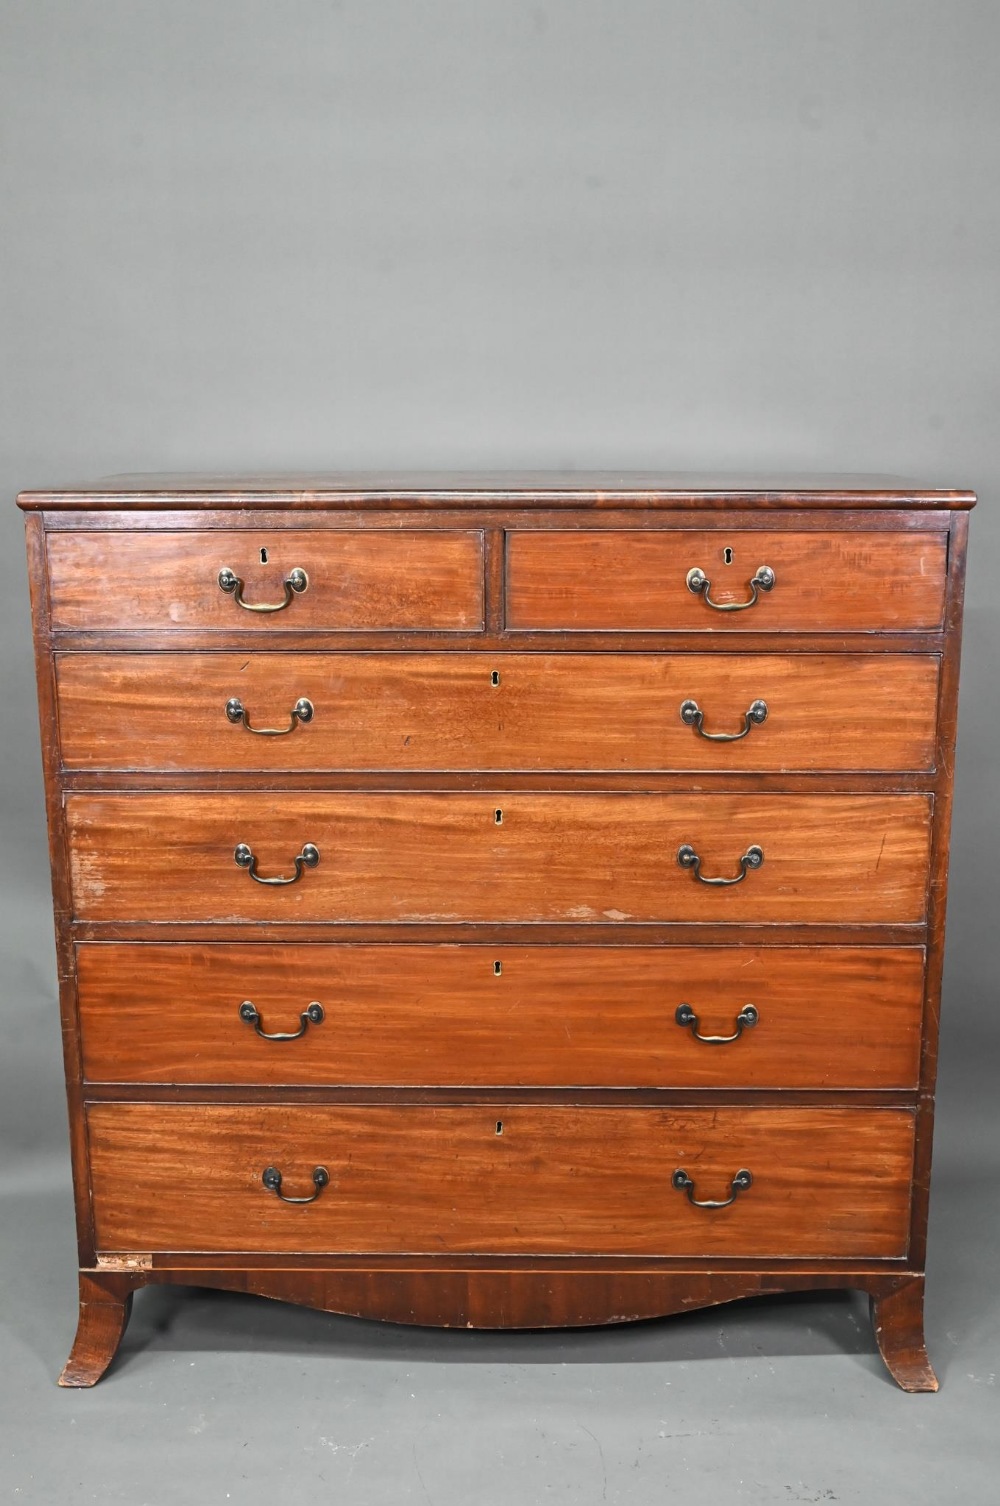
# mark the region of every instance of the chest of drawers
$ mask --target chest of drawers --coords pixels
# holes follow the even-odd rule
[[[924,1264],[968,493],[854,478],[746,482],[662,476],[123,478],[76,490],[24,493],[49,817],[80,1269],[80,1325],[62,1383],[92,1385],[112,1362],[136,1288],[159,1282],[231,1288],[352,1314],[421,1324],[536,1327],[624,1321],[770,1292],[854,1286],[870,1294],[881,1355],[903,1388],[936,1387],[923,1340]]]

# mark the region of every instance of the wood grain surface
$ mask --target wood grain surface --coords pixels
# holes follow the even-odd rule
[[[942,623],[945,597],[947,541],[940,533],[743,531],[658,530],[567,532],[512,530],[507,537],[507,626],[513,629],[580,630],[594,629],[677,630],[716,632],[879,630],[934,628]],[[716,611],[686,586],[687,571],[697,566],[710,578],[712,599],[727,603],[749,600],[748,582],[764,564],[775,571],[775,586],[745,611]]]
[[[920,1275],[900,1283],[895,1289],[887,1287],[871,1292],[870,1305],[873,1328],[880,1352],[887,1367],[899,1386],[906,1392],[933,1392],[938,1390],[938,1381],[928,1356],[924,1334],[924,1277]]]
[[[183,1104],[101,1103],[87,1108],[98,1250],[207,1250],[603,1253],[774,1256],[900,1256],[905,1253],[913,1131],[913,1113],[894,1109],[619,1109],[570,1106],[328,1107],[269,1104],[193,1107]],[[670,1182],[677,1168],[690,1172],[698,1198],[723,1200],[737,1171],[749,1168],[754,1182],[728,1209],[696,1208]],[[273,1164],[280,1171],[287,1196],[311,1195],[313,1168],[326,1167],[331,1181],[313,1204],[288,1206],[262,1184],[262,1171]]]
[[[66,809],[75,915],[82,920],[183,921],[571,921],[580,924],[629,921],[918,923],[925,914],[931,807],[930,796],[795,795],[791,796],[447,793],[297,794],[247,792],[203,794],[68,795]],[[263,877],[291,877],[294,858],[308,842],[318,847],[321,861],[296,883],[276,888],[257,883],[233,861],[237,844],[249,844]],[[687,843],[697,850],[706,877],[738,875],[741,856],[755,843],[765,852],[764,864],[731,887],[708,887],[677,863],[678,850]]]
[[[62,757],[67,769],[156,771],[509,770],[717,770],[722,771],[929,770],[933,761],[939,659],[933,655],[458,653],[249,653],[61,654],[56,658]],[[765,700],[768,718],[737,742],[711,742],[681,720],[681,704],[695,699],[708,733],[738,733],[753,702]],[[226,717],[226,705],[233,696],[242,702],[251,726],[279,729],[292,725],[291,708],[304,696],[315,706],[313,718],[281,736],[256,735]]]
[[[210,1084],[594,1086],[728,1088],[913,1088],[918,1074],[924,955],[920,947],[676,947],[335,945],[107,943],[77,948],[85,1078],[92,1082]],[[697,1012],[699,1034],[730,1035],[745,1004],[754,1004],[760,1021],[726,1046],[700,1043],[674,1017],[685,1002]],[[325,1017],[295,1041],[267,1042],[239,1014],[244,1000],[254,1003],[264,1032],[295,1032],[309,1003],[320,1002]]]
[[[884,1274],[873,1274],[871,1261],[852,1268],[801,1269],[802,1262],[785,1261],[773,1269],[705,1269],[694,1264],[664,1268],[662,1258],[637,1262],[635,1257],[546,1259],[535,1269],[510,1266],[524,1257],[493,1257],[492,1269],[470,1262],[466,1269],[448,1269],[438,1256],[418,1267],[387,1264],[392,1257],[369,1257],[376,1269],[347,1268],[350,1257],[270,1257],[248,1256],[245,1268],[232,1263],[232,1257],[201,1257],[157,1256],[157,1268],[131,1269],[125,1256],[119,1268],[80,1271],[80,1327],[60,1385],[91,1386],[101,1377],[114,1357],[129,1314],[133,1292],[150,1282],[211,1287],[391,1322],[470,1328],[540,1328],[613,1323],[674,1314],[766,1294],[858,1288],[869,1294],[879,1347],[894,1379],[906,1391],[935,1391],[938,1385],[922,1342],[923,1278],[891,1268]]]
[[[282,528],[256,531],[91,533],[51,534],[48,543],[52,628],[94,631],[111,628],[237,630],[254,639],[305,629],[406,629],[475,630],[483,626],[483,533],[409,530],[376,534],[353,530],[326,532]],[[296,567],[306,571],[309,586],[285,609],[267,614],[244,609],[217,584],[221,569],[228,568],[245,581],[245,600],[260,605],[282,602],[284,578]]]
[[[975,497],[888,478],[647,476],[627,473],[481,476],[137,477],[25,496],[81,1274],[81,1326],[64,1382],[92,1384],[113,1356],[134,1288],[154,1281],[206,1282],[401,1321],[495,1325],[616,1321],[767,1290],[858,1284],[875,1298],[878,1345],[900,1385],[934,1386],[923,1340],[922,1305],[967,512]],[[309,589],[276,614],[246,612],[217,586],[222,567],[243,576],[248,602],[276,602],[294,566],[309,572]],[[252,845],[263,876],[287,875],[306,841],[320,847],[320,863],[292,887],[259,887],[232,859],[238,841]],[[682,842],[698,850],[705,875],[732,877],[750,844],[764,849],[764,865],[735,887],[705,887],[675,861]],[[738,730],[751,700],[767,700],[768,717],[739,742],[709,743],[679,717],[685,699],[698,701],[707,732]],[[745,602],[751,575],[768,564],[777,584],[747,611],[717,612],[685,585],[697,565],[721,604]],[[253,726],[282,726],[302,695],[316,715],[285,737],[259,738],[224,716],[231,695],[242,699]],[[744,1165],[755,1179],[727,1209],[694,1209],[669,1180],[684,1165],[700,1198],[723,1199]],[[317,1164],[332,1176],[315,1204],[286,1206],[260,1180],[265,1165],[279,1165],[289,1197],[309,1194]],[[264,1030],[292,1032],[313,999],[325,1012],[298,1040],[263,1041],[238,1012],[249,998]],[[746,1003],[760,1019],[727,1044],[700,1043],[674,1016],[683,1002],[706,1034],[729,1034]]]

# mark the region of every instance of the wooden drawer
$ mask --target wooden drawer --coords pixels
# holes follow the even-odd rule
[[[894,654],[768,655],[710,654],[298,654],[252,651],[244,653],[57,655],[60,734],[63,761],[69,769],[282,771],[287,770],[927,770],[933,766],[938,674],[937,656]],[[682,720],[681,710],[693,701],[702,715],[701,723]],[[253,735],[249,728],[290,729],[285,736]],[[303,697],[311,709],[305,721],[291,713]],[[763,722],[747,715],[762,700],[766,709]],[[748,729],[739,742],[710,740]]]
[[[52,533],[47,542],[52,625],[55,630],[165,629],[234,630],[256,636],[298,630],[377,630],[381,629],[479,631],[483,625],[483,537],[480,532],[307,530],[283,529],[271,531],[140,532]],[[218,576],[224,569],[245,583],[239,593],[221,590]],[[240,609],[238,594],[252,605],[276,605],[288,597],[288,607],[272,612]],[[302,592],[284,589],[294,570],[304,571],[308,582]]]
[[[514,629],[564,630],[813,632],[939,629],[943,622],[947,541],[941,532],[808,532],[652,530],[512,531],[507,536],[507,627]],[[774,584],[748,610],[712,610],[703,592],[692,593],[687,584],[688,571],[696,567],[710,580],[710,599],[726,605],[750,600],[750,580],[763,565],[773,570]]]
[[[930,795],[716,795],[441,793],[246,793],[72,794],[65,796],[73,898],[77,918],[92,921],[553,922],[723,922],[916,923],[924,918],[930,837]],[[233,858],[241,843],[251,850],[263,878],[288,878],[307,843],[319,850],[318,866],[303,868],[299,881],[277,888],[258,883]],[[730,887],[709,887],[678,861],[682,846],[696,850],[707,878],[744,876]],[[740,862],[756,846],[765,854],[762,866],[750,869]]]
[[[922,948],[482,946],[100,943],[78,947],[79,1000],[85,1077],[90,1081],[182,1084],[694,1087],[913,1089],[918,1079],[924,957]],[[725,1046],[699,1042],[675,1016],[684,1004],[695,1011],[700,1035],[734,1035],[745,1007],[752,1004],[759,1018]],[[318,1023],[303,1023],[302,1013],[317,1002],[323,1014]],[[296,1040],[268,1041],[259,1034],[300,1032]],[[249,1002],[257,1018],[242,1017]]]
[[[220,1251],[604,1254],[894,1258],[906,1253],[914,1120],[906,1109],[629,1109],[565,1106],[329,1106],[94,1103],[87,1113],[97,1244],[99,1251],[162,1250]],[[695,1208],[671,1182],[675,1170],[689,1173],[698,1199],[725,1199],[736,1172],[750,1170],[753,1183],[726,1209]],[[267,1167],[277,1168],[288,1197],[312,1194],[314,1167],[326,1168],[330,1182],[310,1205],[287,1205],[261,1181]]]

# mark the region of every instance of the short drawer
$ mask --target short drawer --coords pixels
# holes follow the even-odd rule
[[[507,626],[515,630],[740,632],[935,630],[942,626],[945,594],[947,539],[941,532],[838,532],[700,531],[677,530],[513,531],[507,535]]]
[[[57,655],[60,739],[64,765],[75,770],[197,771],[422,770],[721,770],[725,771],[926,770],[934,766],[938,657],[914,654],[654,654],[304,653],[251,650],[241,653],[64,653]]]
[[[47,544],[52,626],[57,630],[227,630],[259,636],[297,630],[420,630],[480,631],[483,625],[483,537],[479,531],[315,530],[282,529],[274,531],[134,532],[52,533]]]
[[[925,916],[931,805],[929,795],[736,795],[436,793],[246,793],[72,794],[65,797],[74,906],[77,918],[90,921],[571,922],[575,924],[672,921],[721,922],[918,923]],[[259,879],[296,880],[277,885],[253,881]],[[738,879],[721,887],[703,880]]]
[[[518,1086],[912,1089],[918,1082],[924,955],[920,947],[650,947],[423,945],[88,943],[78,947],[79,998],[85,1077],[92,1082],[166,1084]]]
[[[913,1115],[896,1109],[663,1109],[505,1105],[475,1106],[329,1106],[94,1103],[87,1113],[97,1244],[100,1251],[159,1250],[221,1251],[719,1255],[798,1257],[899,1257],[906,1251],[913,1145]],[[696,1207],[688,1198],[724,1202],[743,1170],[753,1178],[726,1208]],[[281,1175],[278,1191],[264,1183],[268,1169]],[[283,1203],[277,1192],[289,1197],[317,1197],[306,1204]],[[691,1188],[674,1186],[677,1172],[691,1178]],[[316,1168],[329,1180],[317,1189]]]

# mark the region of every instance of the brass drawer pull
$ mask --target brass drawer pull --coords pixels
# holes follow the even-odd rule
[[[746,738],[753,725],[761,725],[767,719],[768,709],[766,702],[761,699],[754,700],[744,715],[744,727],[737,733],[709,733],[704,730],[704,714],[694,699],[687,699],[680,704],[680,717],[683,722],[694,729],[698,735],[707,740],[719,742],[732,742]]]
[[[740,873],[734,877],[705,877],[700,870],[701,858],[690,845],[685,844],[678,849],[677,862],[683,868],[691,870],[695,878],[703,884],[713,886],[730,886],[742,882],[750,869],[759,869],[764,861],[764,852],[758,845],[750,846],[740,859]]]
[[[290,725],[285,728],[264,728],[251,726],[249,715],[239,698],[233,697],[227,701],[225,710],[228,720],[234,724],[241,724],[247,730],[255,735],[280,736],[293,732],[300,723],[309,723],[315,714],[313,704],[305,697],[298,699],[290,711]]]
[[[304,845],[300,854],[294,858],[295,872],[292,877],[261,877],[257,871],[257,859],[249,845],[240,842],[234,852],[234,860],[238,867],[246,869],[253,880],[258,883],[271,886],[289,885],[299,881],[306,867],[313,868],[318,865],[320,855],[316,845],[309,843]]]
[[[711,581],[700,568],[695,567],[688,571],[686,578],[687,588],[694,594],[700,594],[707,605],[716,610],[725,612],[743,610],[753,606],[757,603],[759,591],[770,592],[776,583],[775,571],[764,564],[757,571],[748,583],[751,593],[750,599],[742,602],[721,603],[711,600],[710,593]]]
[[[326,1167],[318,1166],[314,1168],[311,1176],[316,1190],[308,1197],[288,1197],[281,1191],[282,1181],[282,1174],[279,1169],[269,1165],[262,1174],[262,1181],[265,1188],[274,1192],[284,1203],[302,1205],[313,1203],[319,1196],[320,1192],[330,1183],[330,1176]]]
[[[745,1029],[753,1028],[759,1021],[759,1012],[753,1004],[747,1004],[741,1010],[735,1020],[736,1028],[733,1034],[725,1036],[709,1036],[700,1034],[698,1030],[698,1016],[689,1004],[683,1003],[676,1008],[675,1021],[680,1026],[690,1028],[692,1036],[697,1040],[707,1044],[723,1044],[732,1042],[738,1039]]]
[[[707,1209],[721,1209],[729,1206],[736,1201],[738,1194],[751,1186],[753,1181],[752,1173],[747,1169],[740,1169],[732,1179],[730,1196],[723,1200],[698,1200],[694,1195],[695,1183],[683,1168],[678,1168],[673,1174],[671,1181],[674,1188],[685,1192],[690,1203],[695,1207]]]
[[[270,613],[279,611],[289,607],[294,595],[304,593],[308,586],[308,578],[306,572],[300,568],[293,568],[283,583],[284,589],[284,599],[279,603],[249,603],[243,599],[244,581],[228,568],[223,568],[218,574],[218,583],[221,591],[232,595],[239,606],[249,611],[261,613]]]
[[[263,1039],[270,1041],[289,1041],[301,1038],[306,1032],[309,1024],[319,1025],[324,1020],[324,1012],[322,1005],[317,1002],[310,1003],[300,1016],[300,1027],[297,1031],[288,1033],[268,1033],[262,1029],[260,1013],[252,1001],[246,1000],[239,1006],[239,1016],[243,1021],[252,1024],[257,1034]]]

